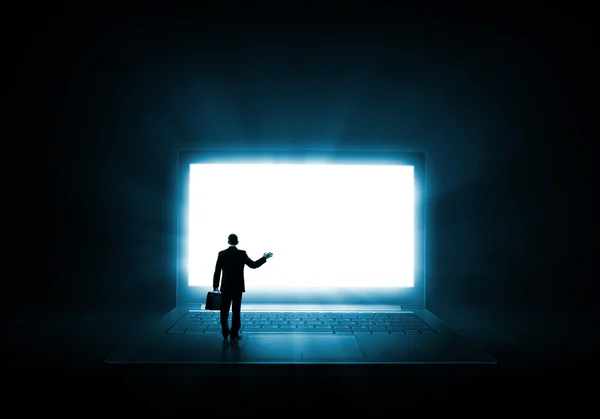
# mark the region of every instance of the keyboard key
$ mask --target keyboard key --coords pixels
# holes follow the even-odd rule
[[[350,327],[346,326],[334,326],[333,330],[334,329],[337,332],[350,332],[353,330]]]
[[[206,326],[202,325],[192,325],[188,326],[188,329],[198,329],[202,330],[206,329]]]
[[[400,327],[404,327],[403,328],[408,330],[411,329],[423,329],[427,327],[424,323],[409,323],[407,324],[405,323],[400,326]]]
[[[354,332],[359,331],[368,331],[368,328],[365,326],[354,326],[356,327],[352,327],[352,329]]]
[[[384,327],[370,327],[369,330],[373,332],[384,333],[389,333],[387,329]]]

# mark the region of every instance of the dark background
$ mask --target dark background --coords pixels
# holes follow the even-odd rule
[[[9,345],[12,376],[60,377],[75,388],[82,375],[104,380],[102,397],[126,394],[140,406],[148,406],[150,387],[161,394],[159,406],[170,409],[167,394],[181,392],[181,375],[185,375],[186,388],[201,388],[214,380],[201,372],[171,368],[156,372],[161,384],[147,384],[144,391],[123,390],[125,375],[132,383],[149,370],[107,372],[103,361],[112,344],[144,318],[167,310],[174,304],[176,209],[174,153],[179,149],[212,149],[423,150],[429,155],[428,274],[428,308],[490,352],[500,362],[494,370],[399,370],[391,380],[411,388],[411,398],[452,397],[468,400],[470,392],[453,393],[457,384],[431,391],[433,377],[450,375],[479,391],[484,376],[498,381],[512,377],[583,375],[595,371],[595,268],[591,262],[593,222],[592,150],[597,137],[588,128],[595,96],[591,19],[585,10],[549,8],[459,7],[423,10],[397,6],[344,7],[222,8],[213,5],[197,9],[131,11],[125,7],[85,12],[61,10],[24,19],[7,42],[11,53],[8,96],[19,117],[11,118],[31,149],[22,161],[31,178],[32,255],[24,263],[33,266],[32,277],[15,282],[16,330]],[[389,400],[393,386],[383,385],[375,394],[373,381],[358,374],[345,388],[332,371],[247,371],[245,378],[228,378],[228,391],[253,387],[232,399],[249,398],[294,387],[294,400],[319,400],[316,384],[336,380],[328,389],[344,388],[343,402],[351,403],[359,393],[369,400]],[[406,375],[430,377],[425,381],[404,379]],[[244,185],[249,188],[269,188],[265,185]]]

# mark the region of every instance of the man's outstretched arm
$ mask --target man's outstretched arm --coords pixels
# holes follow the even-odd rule
[[[267,252],[269,253],[265,253],[263,257],[262,257],[256,261],[252,261],[246,254],[246,258],[245,263],[249,268],[255,269],[261,266],[266,262],[268,258],[272,257],[272,252]]]
[[[216,264],[215,271],[213,277],[213,288],[214,290],[218,290],[219,286],[222,269],[221,263],[220,261],[220,257],[218,257]]]

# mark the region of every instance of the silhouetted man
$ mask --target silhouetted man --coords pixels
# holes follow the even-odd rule
[[[218,290],[222,270],[220,318],[222,329],[222,334],[225,340],[230,336],[232,340],[241,339],[239,332],[241,325],[241,320],[240,315],[241,309],[242,293],[245,292],[244,271],[245,264],[254,270],[263,265],[268,258],[272,257],[272,252],[264,253],[263,257],[256,261],[252,261],[245,251],[237,249],[238,239],[237,235],[231,234],[228,238],[229,248],[219,252],[213,279],[213,285],[214,291]],[[232,310],[232,325],[230,330],[228,324],[228,319],[230,306]]]

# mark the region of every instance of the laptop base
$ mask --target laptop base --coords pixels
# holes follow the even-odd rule
[[[151,327],[118,347],[106,361],[110,364],[385,364],[496,364],[493,358],[444,325],[437,317],[427,310],[415,310],[416,314],[437,333],[425,335],[360,334],[352,335],[289,333],[246,334],[241,341],[230,342],[217,333],[180,334],[166,333],[170,326],[185,314],[190,312],[189,308],[177,308],[166,315],[155,327]]]

